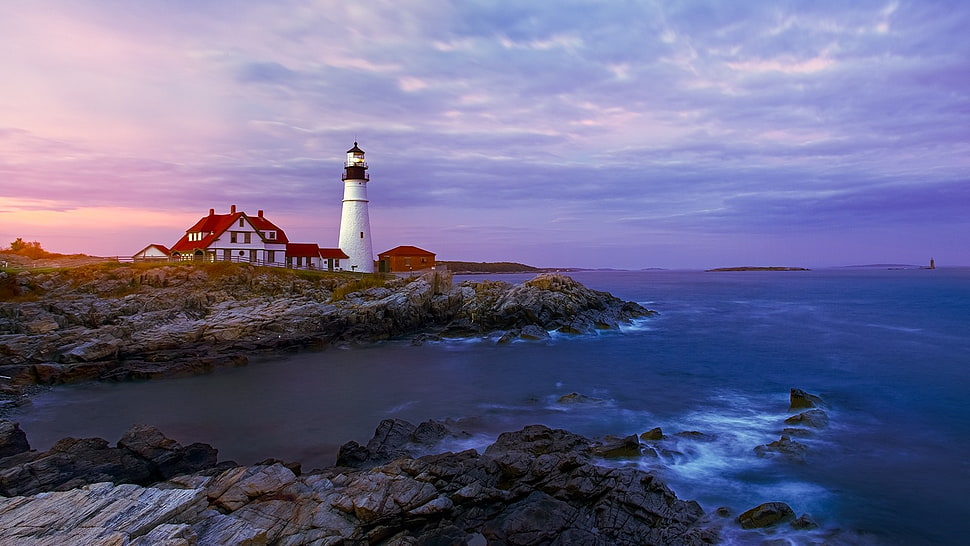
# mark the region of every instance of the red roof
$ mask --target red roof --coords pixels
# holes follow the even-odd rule
[[[150,244],[144,248],[137,252],[136,252],[134,256],[137,256],[145,252],[152,247],[156,247],[159,251],[169,256],[171,253],[170,249],[163,245],[159,244]]]
[[[345,259],[349,259],[349,256],[344,253],[341,249],[337,248],[319,248],[321,258]]]
[[[242,212],[234,212],[229,214],[216,214],[212,213],[200,219],[197,223],[187,230],[184,236],[172,246],[171,252],[190,253],[198,249],[206,249],[227,230],[238,223],[239,218],[244,218],[264,237],[263,233],[267,231],[276,231],[276,239],[263,239],[267,242],[285,245],[288,241],[284,232],[263,216],[249,216]],[[205,235],[199,240],[189,241],[189,233],[202,233]]]
[[[287,243],[286,248],[286,257],[304,257],[315,258],[320,256],[320,250],[317,244],[313,243]]]
[[[436,254],[414,246],[404,245],[403,246],[399,246],[378,255],[380,256],[434,256]]]
[[[338,248],[320,248],[317,244],[311,243],[288,243],[286,247],[286,257],[307,257],[314,258],[319,257],[327,259],[347,259],[350,257]]]

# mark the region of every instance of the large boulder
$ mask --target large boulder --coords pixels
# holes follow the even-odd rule
[[[402,419],[385,419],[379,425],[365,447],[354,441],[347,442],[339,448],[336,465],[356,468],[367,468],[386,463],[395,459],[426,452],[446,438],[468,438],[468,433],[442,422],[431,420],[423,422],[416,426]]]
[[[208,444],[200,443],[194,443],[184,447],[176,441],[168,438],[155,427],[136,424],[127,430],[119,441],[116,447],[125,449],[150,463],[154,471],[160,479],[167,479],[177,475],[190,473],[216,466],[218,450]]]
[[[795,514],[791,507],[783,502],[768,502],[755,507],[744,512],[737,517],[737,522],[745,529],[751,529],[769,527],[784,522],[794,520]]]
[[[826,428],[829,424],[829,418],[825,411],[820,409],[812,409],[787,418],[783,421],[787,424],[800,425],[815,428]]]
[[[790,391],[790,410],[809,408],[813,408],[823,405],[822,399],[818,396],[796,388],[792,388]]]
[[[755,453],[760,457],[769,457],[775,455],[779,455],[792,462],[804,462],[808,451],[808,446],[791,439],[789,436],[783,435],[777,440],[754,448]]]
[[[20,429],[19,424],[8,420],[0,420],[0,458],[6,457],[29,451],[30,447],[25,433]]]

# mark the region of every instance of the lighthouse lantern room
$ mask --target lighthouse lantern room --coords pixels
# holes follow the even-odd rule
[[[363,151],[355,140],[353,147],[347,151],[347,158],[342,179],[344,186],[339,242],[339,248],[349,256],[345,268],[354,271],[372,273],[374,269],[373,251],[368,211],[368,201],[366,187],[369,177]]]

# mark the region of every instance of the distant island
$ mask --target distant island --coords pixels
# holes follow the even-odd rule
[[[721,272],[744,271],[811,271],[807,268],[795,267],[788,267],[772,266],[768,267],[756,266],[742,266],[740,267],[724,267],[704,270],[708,272]]]
[[[439,260],[435,264],[446,266],[448,271],[454,274],[508,273],[527,273],[560,272],[577,271],[577,269],[571,268],[540,268],[519,263],[511,262],[477,262],[455,261],[443,261]]]

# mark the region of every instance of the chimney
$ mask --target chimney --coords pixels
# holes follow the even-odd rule
[[[211,208],[209,210],[209,216],[213,216],[215,211],[213,210],[215,209]]]
[[[236,212],[236,206],[234,203],[230,208],[230,214],[235,214]]]
[[[258,210],[258,217],[262,218],[263,217],[264,211],[262,210]]]

